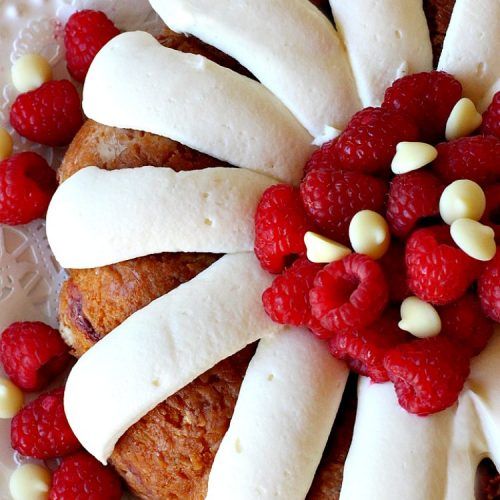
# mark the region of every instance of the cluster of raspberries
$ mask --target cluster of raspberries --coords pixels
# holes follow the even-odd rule
[[[306,165],[304,178],[298,188],[286,185],[274,185],[264,193],[257,210],[255,252],[263,268],[279,275],[263,296],[264,309],[272,319],[279,323],[306,327],[327,343],[333,356],[346,362],[354,372],[370,377],[376,383],[392,380],[401,406],[411,413],[425,415],[441,411],[456,401],[469,373],[470,360],[484,348],[493,332],[494,321],[500,322],[500,252],[489,262],[474,260],[454,244],[448,227],[439,217],[439,199],[447,184],[459,179],[471,179],[483,188],[487,201],[482,223],[493,227],[498,245],[500,230],[500,92],[485,113],[479,134],[443,143],[447,120],[454,106],[462,96],[462,84],[446,73],[434,71],[403,77],[387,89],[382,107],[365,109],[355,114],[342,134],[317,150]],[[349,244],[348,228],[351,220],[360,210],[372,210],[385,216],[393,238],[386,254],[378,262],[365,255],[353,253],[326,266],[307,260],[304,234],[312,230],[342,244]],[[441,334],[421,340],[398,328],[400,303],[411,295],[436,306],[442,325]],[[421,141],[437,145],[438,156],[430,166],[394,177],[390,167],[398,142]]]

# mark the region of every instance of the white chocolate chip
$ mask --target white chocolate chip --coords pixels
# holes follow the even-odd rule
[[[52,78],[52,70],[50,64],[45,58],[38,54],[27,54],[18,59],[14,64],[11,71],[12,79],[14,85],[19,92],[24,93],[36,89],[46,82],[50,81]]]
[[[436,148],[429,144],[420,142],[401,142],[397,144],[396,153],[392,161],[391,166],[392,171],[396,174],[402,174],[419,169],[435,160],[438,154]]]
[[[0,162],[6,159],[12,155],[13,147],[13,141],[11,135],[4,128],[0,128]]]
[[[450,231],[452,238],[459,248],[472,258],[482,261],[490,261],[495,255],[496,251],[495,234],[493,229],[474,220],[463,218],[455,221],[451,224]]]
[[[333,127],[329,126],[325,126],[322,134],[316,137],[315,138],[312,144],[316,146],[321,146],[328,142],[329,142],[336,138],[341,134],[341,130],[339,130]]]
[[[24,396],[22,391],[8,379],[0,377],[0,419],[9,419],[15,416],[22,407],[24,402]]]
[[[307,258],[314,263],[328,263],[340,260],[351,253],[352,253],[350,249],[332,240],[313,232],[309,231],[304,235],[304,240],[307,250]]]
[[[389,247],[390,243],[390,233],[388,225],[384,217],[376,212],[369,210],[364,210],[359,212],[352,218],[349,228],[349,235],[352,248],[358,253],[364,254],[374,259],[379,259],[385,254]]]
[[[439,208],[441,217],[447,224],[451,224],[456,220],[466,218],[474,220],[480,220],[484,212],[486,204],[486,197],[481,187],[476,183],[470,180],[463,179],[455,181],[446,187],[441,196],[439,204]]]
[[[445,135],[447,140],[449,141],[467,136],[470,134],[480,126],[482,122],[482,117],[471,100],[467,98],[461,98],[455,105],[450,114],[446,124],[446,130]]]
[[[401,329],[406,331],[419,338],[426,338],[435,336],[439,334],[441,330],[441,320],[437,311],[432,305],[423,301],[416,297],[412,296],[405,299],[401,305],[400,311],[401,315],[401,320],[398,325]]]
[[[49,470],[41,466],[33,464],[26,464],[19,467],[11,476],[9,486],[10,492],[14,500],[44,500],[48,499],[51,481],[51,474]]]

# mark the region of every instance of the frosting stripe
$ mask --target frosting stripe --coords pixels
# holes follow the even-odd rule
[[[199,55],[188,54],[163,47],[149,34],[141,32],[129,32],[114,38],[101,50],[91,65],[84,88],[83,107],[87,116],[105,125],[146,131],[167,137],[233,165],[261,172],[286,182],[297,183],[301,178],[304,166],[313,149],[311,137],[282,103],[261,84],[218,65]]]
[[[68,268],[94,268],[146,255],[167,252],[235,253],[253,250],[255,209],[264,190],[277,181],[269,177],[244,169],[216,168],[178,173],[168,168],[147,167],[108,171],[89,166],[78,172],[61,185],[53,198],[47,214],[47,234],[53,253],[62,266]]]
[[[236,498],[240,500],[270,499],[301,500],[305,498],[312,482],[335,418],[348,374],[345,364],[334,359],[329,353],[324,343],[316,339],[306,330],[294,328],[281,334],[261,339],[256,353],[249,366],[242,385],[230,427],[221,444],[210,473],[207,500]]]
[[[345,50],[330,21],[308,0],[244,0],[236,2],[232,0],[151,0],[152,6],[172,30],[191,34],[229,54],[252,72],[259,81],[273,92],[292,112],[314,137],[320,136],[328,125],[342,130],[352,115],[361,107]]]
[[[382,1],[366,0],[329,0],[337,27],[347,48],[359,94],[364,106],[379,106],[383,100],[386,88],[390,86],[394,80],[408,74],[424,71],[430,71],[432,67],[432,49],[426,19],[422,7],[422,0],[386,0]]]
[[[254,255],[250,253],[225,256],[192,280],[153,302],[133,315],[93,347],[77,362],[68,379],[65,394],[65,408],[69,423],[83,446],[98,459],[106,463],[117,441],[126,430],[161,402],[222,360],[264,336],[278,333],[284,328],[272,322],[262,308],[261,294],[272,283],[272,276],[262,270]]]
[[[462,83],[464,90],[464,95],[473,100],[483,111],[491,100],[493,89],[500,88],[500,0],[456,0],[452,15],[445,39],[438,69],[448,72],[456,77]]]

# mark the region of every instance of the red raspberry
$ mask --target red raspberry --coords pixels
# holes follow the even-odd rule
[[[318,149],[314,153],[306,164],[304,171],[304,176],[308,173],[313,170],[322,168],[335,169],[339,168],[338,160],[336,150],[336,145],[338,141],[338,138],[336,138],[324,144]]]
[[[389,297],[391,302],[395,303],[399,303],[411,295],[411,292],[408,285],[407,272],[405,258],[405,245],[403,242],[393,241],[386,253],[379,261],[387,280],[389,288]]]
[[[255,218],[255,253],[264,269],[273,273],[279,273],[285,266],[287,257],[305,252],[304,235],[311,227],[301,203],[298,190],[288,185],[274,185],[265,191],[258,205]]]
[[[483,135],[492,135],[499,139],[500,139],[500,91],[495,94],[491,103],[487,109],[483,114],[483,121],[480,130]]]
[[[379,318],[388,301],[388,286],[382,270],[378,263],[365,255],[357,254],[352,254],[339,261],[333,262],[318,273],[314,281],[314,286],[309,293],[312,315],[319,320],[322,326],[328,330],[336,332],[346,329],[364,327]]]
[[[489,262],[487,264],[478,281],[478,293],[484,313],[490,318],[500,324],[500,252],[497,246],[497,251],[495,257]]]
[[[273,282],[272,286],[265,291],[262,298],[265,310],[272,320],[278,323],[299,326],[307,325],[311,318],[309,299],[309,292],[313,285],[314,279],[319,271],[324,267],[320,264],[311,263],[306,257],[302,257],[294,262],[292,266],[284,271],[282,275],[276,277]]]
[[[495,237],[498,243],[500,243],[500,184],[496,184],[485,188],[486,205],[485,210],[481,222],[492,227],[495,232]]]
[[[400,405],[410,413],[424,416],[442,411],[456,402],[469,374],[469,359],[462,348],[458,346],[442,335],[432,338],[420,339],[398,346],[387,353],[384,360],[384,365],[390,379],[394,384]]]
[[[23,455],[39,459],[48,459],[60,457],[78,451],[81,447],[70,427],[65,414],[63,404],[64,388],[60,388],[44,394],[23,408],[13,419],[11,423],[11,443],[13,448]]]
[[[403,112],[413,119],[419,128],[421,140],[431,143],[435,143],[444,137],[446,123],[454,106],[462,96],[462,85],[454,78],[445,72],[431,71],[406,76],[395,81],[386,91],[382,107]]]
[[[485,317],[481,309],[480,300],[472,293],[468,293],[454,303],[438,308],[438,312],[442,323],[442,327],[440,335],[444,335],[454,342],[458,342],[461,346],[465,348],[471,357],[479,354],[487,344],[493,332],[493,323]]]
[[[83,82],[93,60],[97,54],[105,44],[120,33],[120,32],[103,12],[91,10],[84,10],[71,15],[65,28],[65,35],[64,40],[66,51],[67,66],[70,73],[77,81]]]
[[[413,293],[422,300],[437,305],[443,305],[453,302],[463,295],[474,280],[478,271],[478,262],[467,255],[455,245],[451,238],[448,227],[440,226],[434,226],[429,228],[420,229],[412,234],[407,241],[406,252],[406,260],[409,286]]]
[[[63,459],[58,469],[54,472],[51,486],[49,494],[49,500],[120,500],[122,496],[122,490],[120,480],[116,473],[110,468],[103,465],[88,453],[84,452],[80,452]]]
[[[45,215],[51,198],[57,187],[56,174],[42,157],[35,153],[25,152],[13,156],[0,163],[0,223],[12,225],[25,224]]]
[[[340,169],[371,174],[390,174],[390,166],[396,151],[396,145],[403,141],[416,141],[419,135],[416,125],[405,115],[397,111],[380,108],[366,108],[354,115],[344,132],[340,135],[335,147]]]
[[[476,136],[461,138],[453,141],[442,143],[437,145],[438,155],[433,165],[437,173],[445,182],[450,183],[456,180],[463,179],[469,179],[476,182],[481,185],[493,184],[500,181],[500,141],[492,136]]]
[[[384,314],[378,321],[367,327],[346,329],[334,334],[329,343],[330,352],[336,358],[346,361],[350,369],[359,374],[370,377],[372,381],[378,383],[385,382],[389,380],[384,364],[385,354],[394,347],[408,340],[408,335],[398,328],[399,314],[397,310],[391,310]]]
[[[444,186],[436,176],[429,172],[423,171],[416,171],[405,174],[396,176],[391,183],[387,205],[387,219],[392,233],[398,237],[405,237],[412,231],[420,219],[439,215],[439,202]]]
[[[34,142],[55,147],[68,145],[72,140],[82,125],[83,121],[80,98],[74,85],[68,80],[47,82],[37,89],[27,93],[19,95],[12,106],[10,114],[10,122],[14,129],[21,135]]]
[[[62,339],[58,331],[40,322],[19,322],[13,324],[4,331],[0,339],[0,360],[3,364],[6,373],[15,384],[26,391],[34,391],[42,389],[67,367],[71,359],[68,348]]]
[[[340,171],[329,169],[318,169],[310,172],[301,183],[300,192],[306,212],[319,227],[326,236],[343,243],[349,243],[348,229],[351,219],[360,210],[369,209],[379,212],[383,212],[386,189],[386,184],[382,181],[373,177],[356,172]]]

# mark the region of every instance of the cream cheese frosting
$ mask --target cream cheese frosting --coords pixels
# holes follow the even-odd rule
[[[302,175],[304,165],[314,149],[312,138],[282,103],[261,84],[214,63],[202,56],[184,53],[164,47],[152,36],[143,32],[129,32],[114,38],[96,56],[87,75],[83,98],[83,108],[88,117],[108,126],[140,130],[164,136],[238,167],[245,167],[290,183],[297,183]]]
[[[64,268],[93,268],[147,255],[165,252],[239,253],[252,251],[254,243],[254,213],[264,190],[278,181],[249,170],[223,167],[192,171],[176,172],[168,168],[147,167],[109,171],[89,166],[79,171],[60,186],[53,198],[47,214],[47,236],[55,257]]]
[[[330,21],[308,0],[239,0],[150,0],[153,7],[172,30],[192,34],[235,58],[279,98],[314,137],[322,135],[325,125],[343,129],[352,115],[362,106],[356,93],[352,74],[344,47]]]
[[[65,410],[70,425],[80,442],[91,454],[104,463],[109,458],[117,441],[127,429],[160,403],[219,362],[266,335],[279,334],[284,327],[275,323],[264,312],[261,301],[262,292],[272,283],[272,276],[263,271],[252,252],[225,256],[192,280],[184,284],[135,313],[81,357],[71,372],[65,389]]]
[[[347,365],[331,357],[325,343],[318,340],[306,329],[292,328],[285,332],[262,339],[246,373],[229,429],[222,442],[214,461],[209,479],[207,500],[235,499],[242,500],[268,499],[301,500],[306,497],[319,463],[336,415],[348,375]]]
[[[499,89],[500,82],[500,2],[496,0],[457,0],[451,18],[444,42],[443,49],[437,68],[454,75],[463,85],[464,95],[468,97],[483,111],[491,101],[492,89]]]
[[[383,100],[385,91],[394,80],[404,75],[432,69],[432,51],[426,19],[422,6],[422,0],[408,0],[403,2],[399,0],[376,1],[372,0],[330,0],[336,25],[346,45],[359,94],[364,106],[379,106]]]

